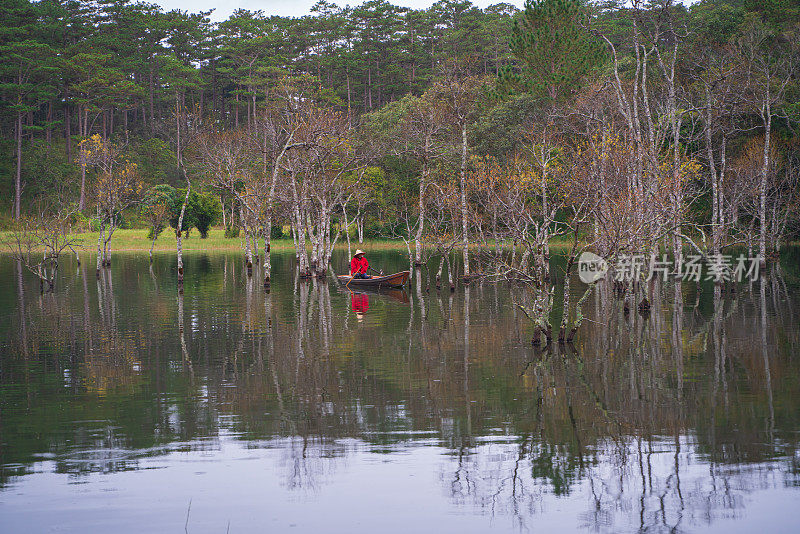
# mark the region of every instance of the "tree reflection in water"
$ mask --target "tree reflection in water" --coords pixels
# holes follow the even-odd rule
[[[183,294],[174,287],[171,262],[157,260],[148,274],[146,260],[121,255],[92,285],[80,270],[58,292],[40,295],[16,264],[0,262],[10,301],[3,353],[3,464],[2,485],[32,470],[43,453],[53,455],[56,471],[72,475],[137,469],[140,459],[182,450],[216,450],[225,435],[253,447],[280,449],[279,472],[285,489],[315,492],[347,468],[347,458],[367,452],[388,455],[434,446],[445,452],[437,466],[440,486],[451,502],[495,516],[512,516],[519,527],[533,526],[537,514],[548,513],[548,498],[586,495],[587,501],[579,519],[582,527],[603,532],[624,525],[644,529],[681,529],[744,513],[747,495],[756,490],[798,485],[798,367],[792,355],[798,341],[793,279],[775,265],[762,282],[732,286],[657,282],[649,314],[626,313],[610,285],[600,284],[586,309],[588,318],[574,345],[530,346],[531,327],[510,303],[515,287],[478,281],[455,292],[437,290],[417,272],[402,299],[370,294],[369,322],[349,319],[355,307],[349,291],[321,280],[282,279],[279,273],[291,272],[292,258],[277,255],[270,293],[245,275],[243,262],[230,257],[187,258],[187,262],[206,262],[202,275],[187,275]]]

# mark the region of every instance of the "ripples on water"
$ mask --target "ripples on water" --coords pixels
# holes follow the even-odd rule
[[[588,318],[574,346],[532,348],[530,325],[511,303],[521,289],[506,284],[476,283],[453,293],[430,290],[424,273],[402,292],[352,294],[335,283],[297,281],[292,255],[275,255],[273,289],[265,294],[257,273],[249,280],[237,255],[189,255],[184,296],[177,295],[173,256],[159,256],[151,269],[145,256],[115,254],[115,264],[99,278],[66,261],[54,295],[40,295],[37,284],[7,257],[0,257],[0,520],[3,532],[212,532],[295,531],[299,532],[674,531],[798,531],[800,494],[798,327],[798,251],[792,250],[765,282],[722,291],[707,283],[659,284],[649,316],[625,312],[609,291],[597,292],[587,303]],[[399,253],[370,254],[372,262],[388,271],[406,268]]]

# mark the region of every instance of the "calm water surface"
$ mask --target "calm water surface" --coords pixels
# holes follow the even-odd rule
[[[763,284],[740,284],[732,291],[687,282],[658,285],[650,314],[626,313],[610,291],[600,290],[587,302],[588,319],[573,347],[532,348],[530,323],[513,304],[521,289],[505,284],[477,283],[454,292],[429,290],[425,271],[404,291],[353,294],[333,282],[298,282],[292,255],[277,255],[271,293],[244,273],[241,255],[188,255],[184,295],[176,294],[174,256],[160,255],[151,270],[145,255],[115,254],[113,266],[99,277],[69,261],[63,262],[55,295],[40,295],[37,282],[6,256],[0,256],[0,532],[190,532],[567,532],[800,532],[800,362],[798,358],[800,293],[799,253],[791,249]],[[399,253],[374,253],[369,258],[388,272],[407,267]]]

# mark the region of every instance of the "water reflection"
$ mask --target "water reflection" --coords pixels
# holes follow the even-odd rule
[[[356,293],[324,281],[299,279],[291,255],[277,255],[269,293],[247,276],[244,263],[235,256],[187,256],[184,292],[177,291],[171,257],[148,259],[121,255],[98,279],[73,268],[55,293],[40,294],[15,263],[1,259],[2,327],[0,516],[10,521],[32,512],[24,497],[40,497],[38,482],[59,473],[95,488],[95,473],[135,473],[154,481],[153,466],[165,469],[187,483],[185,491],[163,496],[152,484],[120,483],[120,491],[164,500],[184,509],[195,490],[181,467],[187,462],[229,484],[232,458],[254,458],[280,482],[269,499],[287,504],[297,492],[309,495],[306,507],[323,511],[328,487],[355,501],[369,501],[377,483],[402,502],[408,492],[424,495],[435,508],[427,516],[428,526],[453,519],[451,507],[472,520],[472,530],[538,528],[552,520],[558,528],[602,531],[687,530],[751,518],[781,529],[794,519],[764,512],[759,502],[798,496],[798,385],[796,300],[797,272],[775,266],[763,282],[726,287],[707,284],[655,283],[648,314],[628,309],[612,286],[600,285],[586,308],[588,318],[574,345],[531,346],[531,326],[510,302],[518,287],[478,282],[452,292],[415,272],[408,291]],[[209,512],[238,506],[241,494],[219,489],[205,505]],[[411,509],[381,510],[400,527]],[[328,510],[328,525],[347,525],[344,510]],[[390,269],[406,260],[388,255],[381,262]],[[374,476],[385,469],[396,477],[376,482]],[[99,493],[86,509],[107,505]]]
[[[359,321],[363,320],[363,315],[368,311],[369,307],[369,296],[365,293],[360,293],[353,292],[351,295],[351,306],[352,310],[356,315]]]

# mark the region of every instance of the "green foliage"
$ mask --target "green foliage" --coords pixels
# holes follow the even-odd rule
[[[192,228],[197,228],[201,235],[201,238],[207,238],[209,228],[218,220],[221,215],[221,205],[218,198],[214,195],[209,193],[199,193],[193,190],[189,196],[182,224],[182,228],[186,233]],[[186,189],[177,189],[173,198],[173,202],[169,222],[171,227],[177,229],[178,221],[183,203],[186,196]]]
[[[241,230],[239,226],[234,224],[229,224],[225,227],[224,234],[225,239],[233,239],[238,238],[240,234],[240,230]]]
[[[193,215],[194,225],[200,233],[202,239],[207,238],[210,227],[218,220],[221,215],[221,204],[216,196],[209,193],[193,193],[190,197],[190,204]]]
[[[382,193],[387,214],[409,200],[417,196],[419,188],[419,166],[412,160],[396,156],[386,156],[380,160],[380,166],[384,174],[385,185]]]
[[[154,184],[175,183],[178,179],[178,170],[176,164],[176,157],[174,153],[170,148],[167,142],[158,138],[147,138],[136,144],[133,150],[133,159],[136,163],[143,180],[147,184]]]
[[[170,214],[169,223],[172,228],[177,230],[182,207],[184,200],[186,197],[186,188],[182,189],[176,189],[173,198],[172,209],[171,207]],[[192,195],[190,194],[181,224],[182,230],[184,231],[195,226],[194,214],[191,205]]]
[[[78,211],[75,211],[73,223],[75,230],[85,231],[91,229],[92,225],[92,219],[86,216],[82,213]]]
[[[758,13],[762,21],[766,23],[776,30],[783,29],[797,23],[800,18],[800,1],[796,0],[743,0],[744,8],[749,11]]]
[[[22,178],[25,185],[25,192],[28,200],[36,199],[49,202],[56,200],[60,196],[67,198],[75,198],[77,191],[78,170],[74,164],[66,158],[63,149],[63,141],[48,146],[44,140],[36,139],[27,145],[22,167]]]
[[[365,168],[358,186],[360,195],[369,199],[369,203],[373,205],[374,209],[381,211],[386,209],[388,200],[385,196],[388,188],[388,181],[385,171],[381,167],[375,166]]]
[[[148,233],[148,239],[156,239],[163,231],[169,218],[175,202],[176,190],[170,186],[165,184],[160,184],[149,189],[144,196],[140,209],[140,213],[147,223]]]
[[[690,8],[689,22],[692,30],[692,35],[701,46],[714,45],[723,45],[735,34],[739,26],[743,23],[745,11],[744,7],[740,4],[728,2],[706,2],[694,3]]]
[[[77,142],[95,133],[126,146],[146,185],[183,183],[177,166],[179,139],[181,150],[189,147],[191,116],[224,128],[252,122],[254,103],[260,110],[286,96],[280,86],[290,86],[321,104],[346,112],[352,123],[358,125],[360,115],[425,90],[437,76],[437,66],[447,59],[468,62],[472,74],[495,72],[511,61],[506,35],[516,8],[502,3],[483,10],[464,0],[442,0],[427,9],[409,9],[378,0],[343,8],[323,1],[313,7],[311,16],[292,18],[238,10],[222,23],[211,23],[208,12],[165,11],[156,4],[121,0],[55,2],[51,1],[9,0],[0,3],[0,58],[0,130],[5,138],[20,137],[22,166],[30,159],[38,166],[16,186],[14,162],[8,159],[17,145],[4,145],[0,160],[2,199],[12,198],[15,187],[31,197],[49,189],[53,182],[75,185],[75,171],[45,165],[57,158],[29,150],[31,140],[70,137],[72,147],[62,146],[65,163],[75,165]]]
[[[155,228],[151,227],[148,227],[148,231],[145,237],[149,240],[154,240],[152,239],[159,237],[162,232],[166,228],[162,225]]]
[[[472,131],[472,144],[475,148],[476,153],[500,157],[520,149],[525,140],[525,130],[541,115],[542,107],[542,100],[530,93],[525,93],[518,95],[512,95],[495,106],[479,117]]]
[[[414,104],[419,102],[419,98],[409,94],[394,102],[388,104],[377,110],[362,116],[362,126],[361,134],[365,143],[396,148],[396,144],[402,135],[401,128],[403,121]]]
[[[519,61],[519,69],[509,67],[503,70],[499,78],[499,86],[504,93],[529,92],[553,101],[565,99],[575,91],[581,79],[604,59],[604,47],[585,27],[589,19],[587,6],[583,0],[527,0],[522,14],[514,19],[510,45],[511,52]]]

